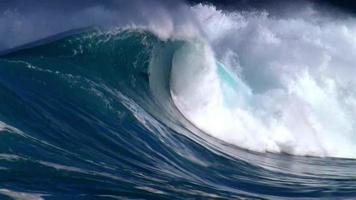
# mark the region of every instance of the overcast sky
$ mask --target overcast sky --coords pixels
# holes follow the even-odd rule
[[[0,51],[18,46],[32,41],[50,36],[54,34],[73,29],[91,26],[121,26],[127,24],[144,24],[151,18],[159,18],[172,17],[181,20],[185,18],[189,18],[189,14],[183,12],[182,7],[186,6],[187,2],[180,0],[97,0],[14,0],[0,0]],[[225,9],[244,10],[257,10],[264,9],[273,14],[290,14],[294,10],[303,8],[305,0],[291,1],[293,0],[283,0],[279,1],[271,0],[211,0],[202,2],[209,2]],[[348,0],[312,0],[313,4],[317,5],[320,9],[339,8],[346,12],[352,12],[356,6],[356,1]],[[199,3],[201,0],[189,0],[189,4]]]

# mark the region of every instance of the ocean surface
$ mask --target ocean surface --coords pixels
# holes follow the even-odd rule
[[[225,33],[231,21],[243,24],[240,32],[224,36],[225,39],[246,34],[251,35],[251,40],[239,40],[235,47],[240,49],[239,68],[233,68],[221,53],[228,52],[211,33],[207,40],[178,37],[164,38],[151,29],[137,27],[108,30],[93,28],[70,31],[3,52],[0,56],[0,199],[29,199],[33,200],[50,199],[356,199],[356,168],[352,104],[331,93],[345,87],[335,75],[341,76],[348,80],[347,72],[339,73],[325,70],[354,60],[351,55],[342,57],[337,50],[333,51],[332,47],[342,49],[340,41],[355,30],[340,22],[340,27],[346,27],[347,31],[336,33],[331,40],[325,39],[323,33],[329,34],[339,24],[326,22],[313,30],[313,23],[303,19],[291,21],[270,19],[265,13],[239,15],[231,13],[224,18]],[[301,75],[290,77],[282,68],[267,68],[275,73],[269,76],[260,68],[244,67],[249,63],[253,66],[259,66],[259,61],[267,63],[290,63],[307,70],[292,71]],[[194,8],[194,12],[205,16],[207,11],[215,13],[209,19],[214,24],[206,24],[207,32],[212,31],[221,12],[212,7],[200,5]],[[282,29],[287,22],[296,24],[294,30]],[[283,55],[285,47],[293,47],[290,54],[298,56]],[[309,69],[312,64],[323,67],[324,71]],[[278,45],[281,52],[264,47]],[[301,30],[301,40],[292,34]],[[321,65],[325,58],[330,60],[329,65]],[[251,34],[256,26],[261,34]],[[265,77],[271,77],[279,81],[269,82]],[[311,42],[310,38],[320,38],[319,42]],[[267,28],[261,26],[260,21],[269,24]],[[350,90],[348,100],[354,99]],[[307,26],[310,32],[302,32]],[[263,83],[254,85],[257,79]],[[350,127],[343,126],[350,121]],[[315,49],[320,50],[320,54],[315,53]]]

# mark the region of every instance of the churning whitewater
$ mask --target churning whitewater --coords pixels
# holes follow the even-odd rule
[[[198,5],[192,8],[202,28],[207,43],[197,44],[186,44],[175,52],[172,63],[171,86],[173,98],[181,112],[193,123],[207,133],[225,141],[254,151],[283,152],[296,155],[325,156],[351,158],[356,158],[355,133],[356,95],[355,90],[354,67],[356,51],[356,42],[354,38],[356,27],[350,18],[334,20],[312,9],[298,13],[298,17],[275,18],[264,12],[243,13],[239,12],[222,12],[211,6]]]
[[[180,6],[174,15],[167,15],[168,11],[158,9],[157,13],[148,16],[146,21],[125,23],[111,27],[95,27],[75,29],[18,47],[4,51],[0,56],[0,197],[18,199],[101,199],[142,198],[146,199],[205,198],[233,199],[240,198],[266,199],[325,198],[353,198],[356,194],[355,160],[356,156],[356,80],[354,76],[356,72],[356,26],[354,17],[341,14],[336,18],[308,3],[304,9],[280,15],[272,14],[265,10],[243,11],[219,9],[212,5]],[[90,10],[107,20],[111,12],[95,7]]]

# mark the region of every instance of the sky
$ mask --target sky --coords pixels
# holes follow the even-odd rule
[[[210,0],[206,1],[196,0],[189,0],[189,2],[180,0],[129,0],[67,0],[2,0],[0,3],[0,52],[9,49],[43,38],[48,37],[54,34],[77,28],[93,26],[113,27],[134,24],[140,25],[149,23],[150,18],[159,18],[163,21],[167,18],[174,18],[174,21],[181,21],[185,18],[190,18],[189,13],[184,12],[184,7],[189,6],[186,4],[194,4],[202,2],[206,2],[225,9],[242,10],[259,10],[264,9],[273,15],[289,15],[295,10],[303,9],[304,4],[311,2],[322,9],[333,10],[336,8],[344,12],[353,14],[356,9],[356,1],[348,0],[301,0],[297,1],[287,0]]]

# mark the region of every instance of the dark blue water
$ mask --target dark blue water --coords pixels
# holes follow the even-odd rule
[[[200,131],[183,118],[172,102],[169,90],[170,66],[173,53],[184,41],[162,41],[152,34],[141,30],[124,30],[113,32],[103,32],[99,30],[92,30],[79,33],[68,34],[23,47],[13,51],[2,54],[0,58],[0,199],[259,199],[356,199],[356,161],[344,159],[302,157],[273,154],[263,154],[246,151],[213,138]]]

